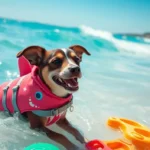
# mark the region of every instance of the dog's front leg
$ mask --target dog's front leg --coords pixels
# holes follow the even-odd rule
[[[71,134],[82,144],[85,144],[87,141],[86,137],[85,139],[84,137],[76,128],[72,126],[70,122],[64,117],[65,118],[60,119],[57,123],[57,125]]]
[[[30,127],[33,129],[38,128],[43,130],[47,135],[50,139],[62,145],[68,150],[78,150],[77,146],[72,143],[64,136],[63,135],[50,130],[46,127],[45,126],[46,119],[44,118],[40,118],[42,117],[37,116],[31,112],[28,112],[27,115],[30,123]]]
[[[50,130],[48,128],[44,127],[43,126],[43,131],[46,133],[49,138],[64,146],[67,150],[78,150],[78,147],[72,143],[63,135]]]

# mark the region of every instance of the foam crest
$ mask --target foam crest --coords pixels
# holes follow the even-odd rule
[[[150,45],[144,44],[136,43],[129,41],[123,40],[119,40],[115,38],[114,38],[112,33],[106,31],[96,30],[90,27],[85,26],[81,26],[80,28],[83,33],[88,35],[98,37],[102,39],[104,39],[108,41],[113,43],[118,50],[118,51],[125,52],[139,56],[149,56],[150,58]]]

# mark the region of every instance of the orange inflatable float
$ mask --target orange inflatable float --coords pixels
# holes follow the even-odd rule
[[[118,129],[121,130],[125,138],[127,139],[135,146],[135,150],[150,150],[150,129],[147,127],[134,121],[122,118],[118,118],[113,117],[109,118],[107,124],[114,129]],[[110,146],[115,144],[117,141],[114,142],[109,142],[106,144],[109,145],[109,143],[110,143]],[[130,149],[128,150],[132,149],[131,148],[132,147],[124,143],[122,147],[124,147],[124,145],[127,145]],[[124,149],[127,150],[129,149]]]
[[[118,139],[116,140],[108,141],[104,141],[104,142],[107,146],[113,150],[135,150],[135,146],[130,142],[128,140],[128,142],[124,140]]]
[[[119,138],[118,140],[108,141],[93,140],[87,143],[86,146],[87,150],[135,150],[135,148],[132,143],[126,143],[125,141],[121,141]]]
[[[150,150],[150,129],[147,127],[141,124],[134,121],[123,118],[110,117],[107,122],[107,125],[114,129],[121,130],[121,133],[122,131],[124,137],[123,138],[109,141],[91,140],[93,141],[88,142],[86,146],[88,150],[125,150]]]

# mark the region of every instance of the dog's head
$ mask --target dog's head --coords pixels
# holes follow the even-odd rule
[[[74,45],[67,48],[59,49],[47,51],[47,50],[39,46],[32,46],[28,47],[22,51],[21,51],[17,54],[17,58],[23,55],[29,61],[31,65],[35,65],[39,67],[39,75],[46,85],[50,88],[52,92],[58,96],[63,97],[69,94],[70,93],[77,91],[79,87],[78,84],[78,78],[81,78],[81,74],[80,63],[82,59],[82,54],[84,53],[88,55],[90,55],[90,53],[83,47],[79,45]]]

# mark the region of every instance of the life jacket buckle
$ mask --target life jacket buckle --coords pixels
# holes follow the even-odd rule
[[[57,109],[52,109],[51,112],[52,116],[53,116],[57,115],[57,111],[58,113]]]
[[[72,104],[70,107],[70,112],[73,112],[74,110],[74,106]]]

